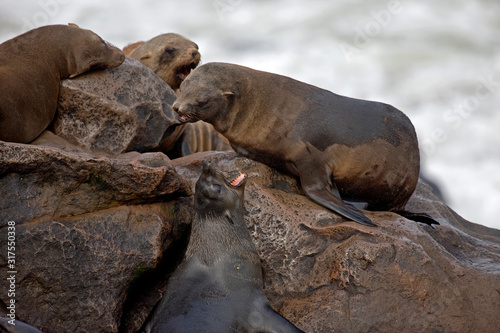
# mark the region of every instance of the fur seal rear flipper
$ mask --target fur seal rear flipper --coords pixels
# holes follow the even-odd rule
[[[416,132],[410,120],[403,112],[388,104],[346,97],[287,77],[226,63],[208,63],[193,70],[181,85],[177,100],[171,108],[178,113],[180,122],[193,122],[201,120],[211,123],[215,129],[228,139],[235,151],[247,157],[298,177],[305,194],[313,201],[349,219],[365,225],[373,225],[370,219],[359,209],[349,203],[364,203],[367,210],[401,212],[417,186],[420,166],[420,156]],[[420,222],[415,215],[405,215]]]
[[[184,259],[169,279],[166,291],[144,327],[144,332],[167,332],[171,333],[182,332],[212,332],[216,333],[243,332],[295,333],[302,332],[287,320],[272,309],[263,290],[262,268],[259,257],[243,218],[243,198],[246,175],[241,174],[231,181],[227,181],[222,173],[206,161],[202,173],[196,184],[194,203],[195,215],[192,224],[191,235]]]

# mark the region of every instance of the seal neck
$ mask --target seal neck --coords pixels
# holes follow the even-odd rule
[[[244,256],[257,256],[255,247],[252,241],[249,233],[244,224],[242,216],[236,217],[237,220],[231,221],[226,216],[220,215],[215,215],[211,213],[204,215],[197,213],[193,220],[191,234],[188,247],[186,251],[186,258],[197,257],[208,266],[212,265],[217,261],[226,257],[235,255],[235,253]]]

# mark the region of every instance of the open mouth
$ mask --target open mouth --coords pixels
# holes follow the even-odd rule
[[[196,69],[197,63],[195,62],[191,62],[190,64],[179,67],[176,72],[177,72],[176,76],[183,81],[190,73],[195,67]]]
[[[238,176],[236,176],[231,182],[230,180],[230,184],[234,187],[240,186],[247,176],[245,173],[241,173],[241,171]]]
[[[179,115],[178,117],[179,121],[184,122],[182,123],[187,122],[189,121],[189,117],[186,115]]]

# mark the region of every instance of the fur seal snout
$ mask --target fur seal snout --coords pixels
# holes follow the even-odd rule
[[[226,180],[223,174],[212,165],[206,162],[201,175],[196,184],[194,204],[195,216],[192,223],[191,235],[184,259],[169,280],[165,293],[145,327],[146,332],[215,332],[219,333],[230,332],[302,332],[272,309],[264,293],[260,259],[243,219],[243,196],[247,176],[241,173],[231,181]]]
[[[172,108],[177,112],[182,122],[206,121],[229,140],[234,150],[243,155],[289,173],[298,177],[305,194],[313,201],[349,219],[365,225],[374,226],[371,220],[360,210],[350,203],[358,203],[370,210],[389,210],[419,221],[414,214],[404,215],[404,206],[414,191],[418,182],[420,163],[418,144],[414,127],[408,117],[398,109],[383,103],[350,98],[283,76],[225,63],[207,63],[194,70],[181,85],[179,95]],[[430,223],[438,223],[428,216]]]

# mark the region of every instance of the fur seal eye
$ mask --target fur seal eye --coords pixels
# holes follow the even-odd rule
[[[214,183],[213,188],[217,193],[221,193],[221,186],[217,184],[215,184]]]
[[[204,100],[197,102],[197,106],[201,107],[206,105],[207,103],[208,105],[208,100]]]
[[[168,55],[173,55],[175,53],[176,49],[172,47],[167,47],[165,50],[165,54]]]

